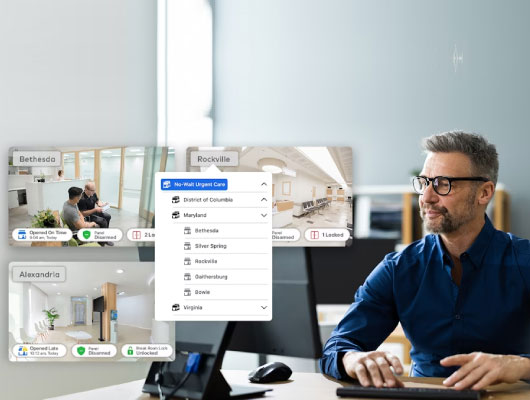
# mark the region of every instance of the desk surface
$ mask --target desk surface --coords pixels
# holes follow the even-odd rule
[[[255,397],[259,399],[314,399],[323,400],[330,399],[337,400],[336,388],[345,384],[316,373],[293,373],[290,381],[286,383],[259,385],[249,383],[247,377],[248,371],[223,370],[223,374],[229,383],[252,386],[262,386],[274,389],[262,397]],[[83,400],[124,399],[155,399],[141,392],[144,380],[139,380],[127,383],[55,398],[53,399]],[[484,398],[488,400],[500,399],[521,400],[530,398],[530,385],[521,382],[512,385],[505,384],[493,386]],[[442,378],[402,378],[408,387],[440,387]]]

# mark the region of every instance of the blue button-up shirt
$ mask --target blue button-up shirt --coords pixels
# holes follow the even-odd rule
[[[486,215],[484,227],[470,248],[460,256],[463,272],[460,287],[451,280],[452,261],[445,249],[439,235],[429,235],[411,244],[401,252],[388,254],[380,264],[376,267],[357,291],[353,303],[326,343],[320,365],[321,371],[338,379],[347,379],[342,363],[342,356],[349,351],[371,351],[376,349],[394,329],[399,321],[411,344],[412,376],[449,376],[457,367],[445,368],[438,361],[447,356],[478,351],[500,354],[515,354],[527,356],[530,352],[530,241],[496,230]]]

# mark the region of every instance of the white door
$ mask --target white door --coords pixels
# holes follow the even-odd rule
[[[85,323],[85,306],[83,303],[77,302],[74,305],[75,321],[75,325],[84,325]]]

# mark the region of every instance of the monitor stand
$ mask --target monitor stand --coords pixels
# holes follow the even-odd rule
[[[174,393],[175,397],[197,400],[215,400],[252,398],[262,396],[273,389],[267,388],[247,386],[229,385],[220,371],[225,352],[234,329],[234,322],[219,322],[218,328],[210,338],[210,343],[200,343],[180,342],[176,343],[175,360],[167,363],[153,362],[149,371],[143,388],[143,392],[158,396],[159,392],[156,376],[159,372],[163,374],[167,387],[161,386],[162,393],[167,396],[173,391],[171,386],[181,381],[184,372],[188,357],[185,352],[197,352],[201,354],[201,359],[198,372],[191,374],[182,386]],[[211,345],[216,343],[219,345]]]
[[[100,342],[105,341],[105,339],[103,337],[103,314],[104,313],[100,312],[100,337],[98,339]]]
[[[202,400],[215,399],[241,399],[262,396],[268,391],[272,391],[271,388],[256,387],[240,385],[229,385],[220,371],[218,370],[212,374],[205,396]]]

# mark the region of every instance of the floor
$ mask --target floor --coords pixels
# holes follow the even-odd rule
[[[324,242],[306,241],[304,234],[305,230],[311,228],[347,228],[347,224],[352,224],[352,209],[349,203],[345,202],[332,202],[329,206],[322,208],[319,212],[315,212],[309,215],[298,217],[293,217],[293,222],[281,229],[294,228],[300,230],[300,239],[295,242],[274,242],[274,246],[295,246],[299,247],[312,246],[319,246],[323,247],[340,246],[344,245],[344,242],[328,241]]]
[[[136,243],[130,242],[127,238],[127,232],[130,228],[141,227],[149,227],[146,220],[137,214],[124,210],[119,210],[111,207],[107,212],[111,215],[110,227],[122,229],[123,237],[121,241],[115,243],[115,246],[120,247],[136,247]],[[8,230],[9,244],[12,246],[23,247],[27,247],[31,246],[31,242],[18,242],[13,239],[11,234],[14,229],[31,227],[32,216],[28,215],[27,210],[27,204],[16,208],[9,209],[9,217]],[[152,243],[147,242],[146,246],[152,245]]]

